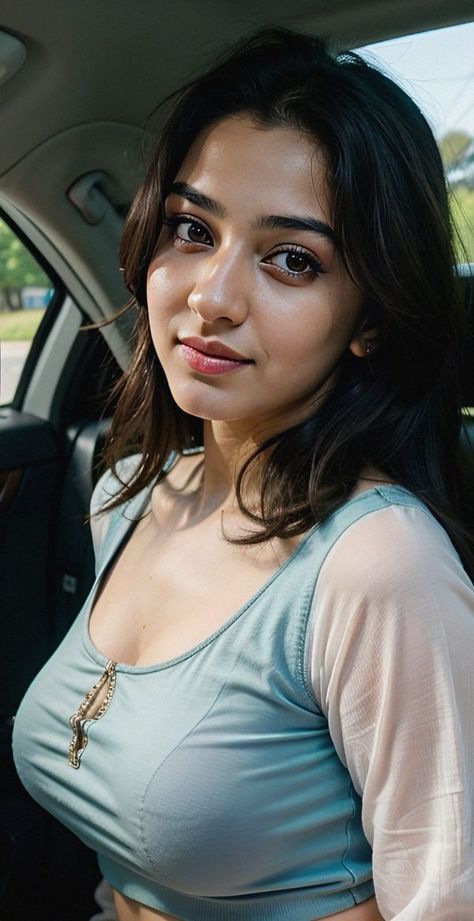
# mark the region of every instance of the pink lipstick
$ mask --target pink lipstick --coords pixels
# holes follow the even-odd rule
[[[193,370],[206,374],[221,374],[238,369],[253,362],[218,341],[207,341],[198,337],[185,337],[179,341],[182,354],[185,361]]]

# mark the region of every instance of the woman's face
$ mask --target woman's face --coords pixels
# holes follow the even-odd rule
[[[348,276],[332,239],[330,201],[323,155],[307,137],[290,128],[260,128],[245,116],[227,118],[196,140],[179,170],[165,205],[166,221],[155,256],[149,268],[147,290],[152,340],[176,402],[185,412],[210,420],[242,423],[252,431],[267,435],[309,415],[346,348],[363,355],[362,338],[356,334],[361,312],[361,295]]]

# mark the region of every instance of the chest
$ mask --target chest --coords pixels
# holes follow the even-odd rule
[[[147,894],[160,906],[163,887],[190,897],[238,897],[275,891],[276,873],[280,891],[291,891],[295,885],[340,890],[348,881],[349,841],[370,877],[370,850],[362,838],[359,804],[331,741],[326,718],[313,707],[303,675],[306,628],[314,585],[328,543],[316,531],[277,569],[274,557],[251,556],[255,563],[250,580],[242,584],[242,569],[226,553],[248,549],[225,546],[226,560],[202,539],[181,544],[181,565],[176,564],[177,546],[163,541],[161,559],[164,569],[149,568],[157,547],[140,525],[120,552],[114,537],[107,549],[127,565],[113,567],[105,580],[89,625],[90,602],[25,698],[15,723],[15,756],[24,784],[36,798],[100,854],[102,874],[113,883],[125,866],[139,889],[146,877]],[[68,719],[104,670],[105,660],[97,654],[98,639],[92,628],[102,600],[103,624],[120,609],[120,620],[109,619],[103,642],[136,640],[140,621],[133,628],[131,603],[143,582],[142,600],[152,598],[151,617],[160,586],[166,601],[155,637],[166,638],[174,619],[172,599],[193,600],[185,579],[178,580],[183,570],[198,581],[201,568],[207,567],[219,584],[219,606],[212,607],[209,592],[197,608],[204,618],[209,608],[220,611],[212,633],[207,619],[204,638],[192,642],[186,625],[181,624],[182,648],[161,646],[148,654],[160,665],[138,664],[126,647],[117,667],[115,689],[104,716],[87,721],[88,742],[78,770],[72,770],[67,757],[72,730]],[[112,658],[113,651],[108,645],[101,650]],[[122,607],[121,591],[129,599]],[[193,561],[185,561],[194,548]]]
[[[290,542],[252,546],[235,544],[225,539],[221,527],[198,527],[159,532],[151,520],[143,520],[134,530],[124,547],[120,550],[99,587],[90,617],[89,630],[94,645],[108,658],[133,665],[147,665],[174,659],[199,644],[216,631],[256,593],[289,557],[296,546]]]
[[[106,713],[84,727],[89,738],[78,770],[71,770],[67,757],[71,731],[68,718],[103,668],[80,622],[36,680],[34,691],[25,701],[15,730],[18,762],[27,765],[24,781],[36,798],[103,855],[102,873],[109,879],[109,860],[120,861],[160,885],[195,894],[235,895],[250,891],[255,884],[271,888],[276,862],[286,863],[288,850],[295,855],[293,865],[285,870],[284,888],[290,888],[290,876],[300,868],[302,856],[313,867],[313,852],[306,848],[306,837],[328,824],[328,801],[334,801],[338,827],[325,838],[329,846],[324,871],[346,851],[346,824],[354,809],[348,793],[347,776],[331,744],[326,720],[309,708],[301,684],[301,645],[305,606],[304,599],[280,600],[275,579],[263,594],[202,648],[159,668],[129,668],[117,665],[115,689]]]

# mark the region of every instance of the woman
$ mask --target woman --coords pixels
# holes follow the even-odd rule
[[[319,39],[269,28],[244,42],[212,70],[177,95],[151,165],[128,219],[122,250],[125,279],[138,312],[135,354],[122,384],[109,447],[111,470],[98,482],[91,507],[99,577],[81,616],[30,689],[16,718],[15,755],[20,774],[33,795],[98,851],[102,873],[113,888],[119,920],[194,919],[398,921],[468,921],[474,908],[473,860],[469,850],[473,741],[469,677],[473,632],[472,546],[461,520],[462,493],[456,453],[459,430],[458,343],[463,324],[442,169],[431,131],[413,102],[392,82],[351,53],[333,57]]]

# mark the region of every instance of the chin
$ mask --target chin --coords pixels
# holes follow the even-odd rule
[[[237,411],[232,412],[230,401],[221,393],[219,394],[205,391],[213,391],[210,386],[205,384],[198,389],[202,392],[196,392],[197,388],[193,386],[170,388],[173,399],[176,404],[184,413],[201,419],[205,421],[232,421],[240,418],[241,413]]]

